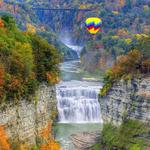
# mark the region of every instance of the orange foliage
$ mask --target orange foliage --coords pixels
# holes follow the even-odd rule
[[[26,24],[27,32],[34,34],[36,33],[36,27],[31,24],[28,23]]]
[[[118,0],[120,6],[123,7],[125,4],[125,0]]]
[[[3,66],[0,65],[0,86],[1,88],[4,84],[4,71],[5,73]]]
[[[3,92],[3,87],[5,83],[4,77],[5,73],[3,66],[0,65],[0,97],[2,97],[4,93]]]
[[[145,73],[150,73],[150,59],[146,59],[148,60],[144,60],[141,65],[141,72],[147,74]]]
[[[43,144],[40,149],[41,150],[60,150],[60,145],[53,140],[49,140],[47,144]]]
[[[48,123],[47,127],[40,131],[40,135],[45,139],[46,139],[46,140],[50,138],[50,134],[52,129],[52,127],[51,123]]]
[[[21,81],[14,76],[12,76],[11,79],[9,86],[8,84],[8,89],[13,91],[14,90],[18,90],[21,86]]]
[[[137,73],[138,71],[137,66],[139,66],[139,63],[140,65],[142,55],[141,54],[138,50],[134,50],[130,51],[127,55],[123,55],[118,57],[116,62],[113,66],[111,70],[112,70],[111,77],[112,80],[115,80],[121,78],[122,76],[131,74],[133,75]]]
[[[0,150],[10,150],[10,146],[8,142],[8,138],[6,134],[3,126],[0,126]]]
[[[122,37],[128,37],[128,35],[129,35],[127,30],[125,29],[119,29],[117,33],[117,36]]]
[[[48,82],[54,84],[58,83],[60,79],[59,78],[57,74],[55,73],[47,72],[47,74],[46,74]]]
[[[0,28],[3,28],[4,26],[4,24],[2,20],[0,18]]]
[[[51,134],[51,130],[52,128],[51,123],[49,123],[46,128],[43,129],[40,133],[41,137],[47,142],[43,144],[42,144],[40,148],[40,150],[60,150],[60,145],[56,142],[55,141],[52,137]]]

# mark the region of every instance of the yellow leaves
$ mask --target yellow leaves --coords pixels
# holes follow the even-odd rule
[[[8,138],[6,134],[3,126],[0,126],[0,150],[10,150],[10,146],[8,142]]]
[[[149,11],[149,6],[148,5],[144,5],[143,7],[144,11]]]
[[[80,4],[80,7],[78,8],[82,9],[86,9],[91,7],[91,4]]]
[[[132,39],[128,38],[126,40],[125,38],[125,43],[129,45],[130,43],[131,45]]]
[[[18,147],[20,147],[19,150],[27,150],[27,146],[24,144],[22,144]]]
[[[115,40],[119,39],[119,36],[115,35],[116,36],[112,36],[112,39],[117,39]]]
[[[34,34],[36,33],[36,27],[31,24],[28,23],[26,24],[27,32]]]
[[[113,11],[111,12],[115,15],[118,15],[120,13],[117,11]]]
[[[127,37],[129,35],[127,30],[125,29],[119,29],[117,33],[118,36],[121,37]]]
[[[148,38],[149,36],[145,34],[135,34],[135,38],[138,40],[142,39],[143,38]]]

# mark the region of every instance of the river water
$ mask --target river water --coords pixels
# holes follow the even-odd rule
[[[79,73],[81,72],[80,65],[80,61],[78,60],[73,60],[75,61],[70,61],[62,63],[60,67],[62,74],[62,80],[56,87],[57,100],[58,118],[58,122],[54,129],[55,131],[55,137],[58,142],[60,142],[61,146],[61,150],[74,150],[74,148],[70,139],[70,135],[78,133],[83,132],[92,132],[96,131],[100,132],[100,131],[102,127],[102,122],[100,110],[100,106],[98,102],[98,94],[102,86],[103,85],[99,82],[87,81],[82,80],[83,76]]]

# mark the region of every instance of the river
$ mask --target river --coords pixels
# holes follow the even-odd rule
[[[58,142],[60,142],[61,146],[61,150],[76,150],[73,145],[71,139],[70,140],[71,135],[83,132],[100,132],[102,128],[102,122],[100,110],[100,106],[98,100],[98,95],[100,88],[101,90],[102,85],[100,82],[96,81],[87,81],[83,80],[83,76],[81,74],[80,61],[78,60],[73,60],[75,61],[70,61],[60,64],[60,67],[62,75],[62,79],[60,83],[56,86],[57,101],[58,117],[58,122],[54,129],[55,131],[55,137]]]

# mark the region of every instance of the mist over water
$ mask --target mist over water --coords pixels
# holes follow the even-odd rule
[[[58,123],[56,127],[55,126],[56,134],[56,140],[60,142],[61,146],[61,150],[75,150],[75,149],[71,140],[70,137],[72,134],[76,134],[82,132],[95,132],[95,131],[99,133],[102,128],[102,122],[100,110],[100,106],[98,100],[98,94],[102,86],[103,85],[99,82],[88,81],[84,81],[81,69],[80,60],[76,60],[64,62],[60,64],[61,76],[61,81],[56,87],[57,104],[58,114]],[[78,57],[79,56],[82,49],[82,46],[74,45],[69,35],[66,34],[62,39],[64,44],[78,53]]]
[[[100,111],[100,106],[98,100],[98,94],[101,88],[101,84],[100,82],[82,81],[82,76],[81,78],[77,78],[80,74],[81,70],[80,65],[80,61],[78,60],[73,60],[75,61],[71,61],[65,62],[61,64],[60,65],[61,72],[63,72],[62,80],[56,87],[57,100],[58,118],[59,123],[98,123],[102,122]],[[69,45],[71,46],[70,47],[74,48],[74,50],[78,50],[78,46]]]
[[[79,58],[80,58],[80,54],[83,48],[83,46],[80,46],[75,44],[73,38],[72,40],[72,36],[70,32],[66,30],[64,30],[60,33],[59,38],[59,40],[68,47],[77,53],[78,57]]]

